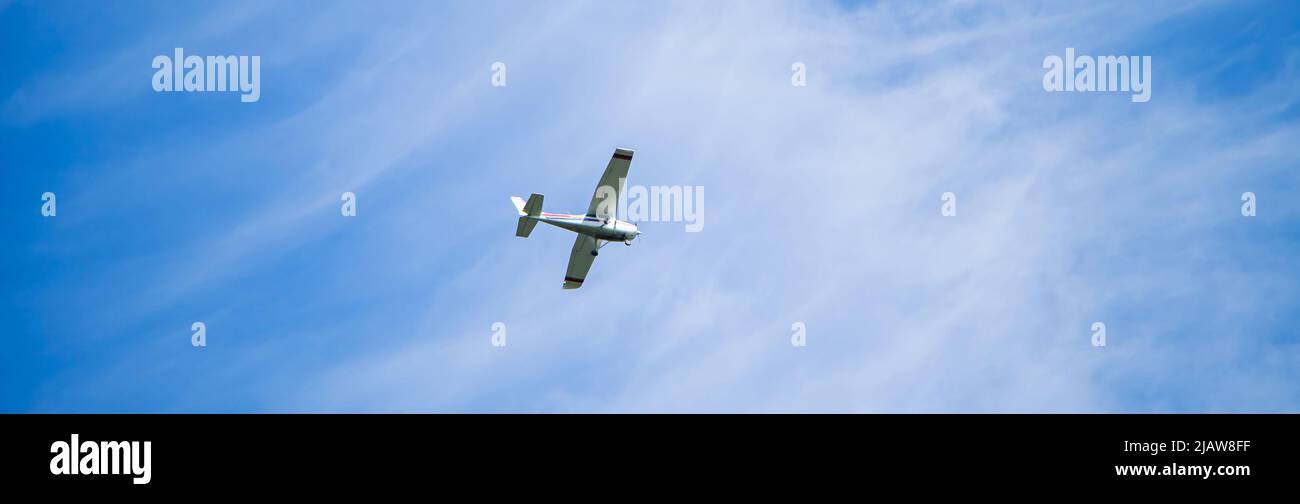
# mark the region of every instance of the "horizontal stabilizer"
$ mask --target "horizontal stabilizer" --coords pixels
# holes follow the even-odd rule
[[[538,221],[524,214],[523,216],[519,217],[517,227],[516,236],[525,238],[529,236],[535,227]]]
[[[529,216],[536,217],[540,215],[542,211],[543,201],[544,197],[542,194],[532,193],[523,209],[524,213]]]

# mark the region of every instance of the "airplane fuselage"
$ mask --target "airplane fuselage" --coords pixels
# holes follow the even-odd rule
[[[538,216],[529,218],[601,240],[610,241],[620,241],[630,245],[632,240],[640,234],[636,225],[629,222],[611,218],[601,218],[583,215],[561,214],[543,212]]]

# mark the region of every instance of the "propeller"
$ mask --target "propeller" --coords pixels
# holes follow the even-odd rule
[[[624,241],[625,245],[631,246],[631,241],[642,234],[639,230],[639,222],[627,221],[638,229],[635,233],[632,238]],[[613,222],[615,227],[618,220],[617,215],[618,210],[618,206],[616,204],[612,216],[607,217],[605,224],[609,225]]]

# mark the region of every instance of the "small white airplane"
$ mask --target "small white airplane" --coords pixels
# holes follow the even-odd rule
[[[562,214],[542,212],[543,194],[533,193],[526,202],[521,197],[511,196],[519,215],[516,236],[527,238],[539,221],[578,233],[578,237],[572,249],[563,286],[564,289],[576,289],[581,287],[600,248],[611,242],[621,241],[630,247],[632,240],[641,234],[635,224],[617,219],[618,198],[621,192],[620,182],[625,180],[633,155],[633,150],[617,148],[612,156],[594,194],[586,214]]]

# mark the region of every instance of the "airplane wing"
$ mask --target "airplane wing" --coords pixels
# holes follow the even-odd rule
[[[614,214],[619,204],[618,200],[621,190],[620,181],[626,178],[634,152],[629,149],[617,148],[612,156],[603,175],[600,179],[588,210],[587,215],[604,219]],[[603,191],[602,188],[610,188]]]
[[[572,249],[564,284],[563,289],[576,289],[580,287],[585,279],[595,258],[592,253],[597,247],[596,239],[587,235],[579,234]]]

